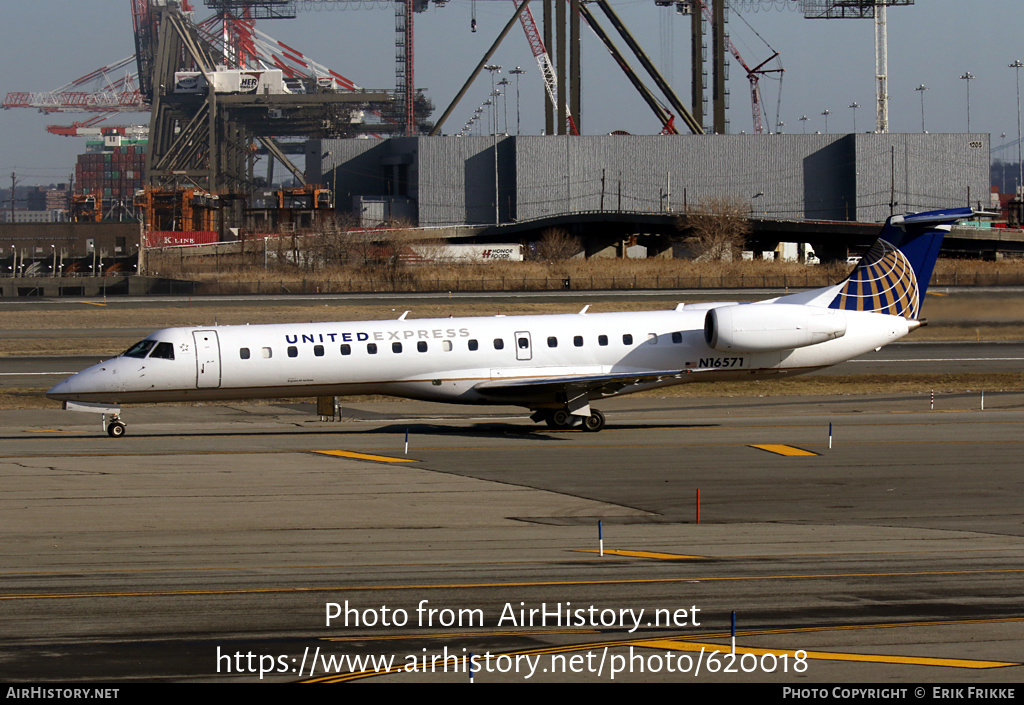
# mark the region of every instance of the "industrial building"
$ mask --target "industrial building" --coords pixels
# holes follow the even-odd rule
[[[891,213],[967,205],[989,205],[989,134],[882,134],[738,135],[404,137],[378,140],[352,139],[309,141],[306,154],[307,181],[321,183],[334,191],[338,210],[353,212],[365,226],[377,225],[381,213],[427,226],[486,225],[526,221],[561,214],[612,212],[653,213],[683,211],[715,196],[749,200],[751,215],[764,218],[880,222]],[[394,210],[368,209],[367,202],[395,203]]]
[[[536,3],[537,19],[525,1],[508,8],[508,20],[446,109],[435,112],[414,81],[413,17],[431,7],[428,0],[395,0],[395,89],[367,89],[257,28],[256,21],[293,19],[306,7],[291,0],[203,0],[214,15],[200,20],[195,0],[131,0],[136,56],[90,73],[55,91],[9,93],[2,106],[98,114],[90,120],[46,128],[57,134],[101,137],[79,161],[68,216],[76,225],[118,220],[137,222],[144,246],[269,238],[334,229],[355,222],[367,228],[395,222],[423,227],[471,226],[491,243],[535,240],[541,227],[568,227],[584,237],[587,254],[624,250],[640,236],[661,256],[679,227],[674,215],[723,197],[744,204],[761,229],[753,244],[768,248],[800,229],[797,221],[879,222],[892,213],[956,206],[989,206],[989,134],[894,134],[888,132],[884,26],[886,6],[911,5],[914,0],[800,0],[805,18],[875,18],[877,109],[873,133],[835,134],[827,134],[767,134],[758,79],[782,72],[775,53],[761,61],[745,61],[728,36],[728,0],[655,0],[655,4],[689,16],[691,85],[689,106],[682,101],[607,0]],[[545,137],[499,134],[496,110],[489,136],[471,136],[485,106],[461,129],[445,126],[474,80],[489,73],[493,105],[511,82],[495,80],[502,68],[490,60],[502,40],[519,25],[526,36],[544,83]],[[608,50],[661,126],[660,135],[582,135],[580,41],[588,26]],[[728,134],[726,60],[729,55],[750,81],[754,134]],[[103,114],[149,111],[148,127],[102,127]],[[55,271],[60,263],[34,235],[9,243],[29,242],[28,261],[43,251]],[[275,164],[292,174],[288,185],[274,179]]]

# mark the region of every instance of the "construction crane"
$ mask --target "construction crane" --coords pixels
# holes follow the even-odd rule
[[[136,75],[128,68],[135,60],[135,56],[130,56],[95,70],[51,91],[29,92],[9,92],[0,106],[5,109],[16,108],[35,108],[44,113],[67,112],[94,112],[98,113],[141,112],[146,110],[146,104],[136,82]]]
[[[130,0],[135,32],[136,54],[91,72],[55,90],[42,92],[11,92],[0,108],[34,108],[46,113],[67,112],[94,112],[102,115],[69,126],[51,125],[47,131],[60,135],[93,134],[88,130],[116,113],[149,111],[152,95],[152,72],[158,28],[151,10],[152,0]],[[198,36],[212,48],[211,55],[219,65],[242,69],[280,69],[288,80],[304,84],[304,91],[360,91],[361,87],[343,75],[306,56],[299,50],[257,29],[254,20],[267,13],[257,13],[259,2],[228,2],[224,0],[207,0],[207,4],[218,9],[218,13],[194,25]],[[265,0],[276,12],[272,17],[295,16],[281,12],[286,3],[279,0]],[[183,0],[181,7],[186,14],[195,12],[188,0]],[[136,71],[130,71],[131,64],[136,64]]]
[[[534,57],[537,62],[545,87],[546,92],[552,105],[557,105],[557,78],[550,56],[538,30],[533,14],[527,5],[519,15],[519,19]],[[567,104],[565,111],[566,124],[570,134],[579,135],[578,130],[570,110]],[[520,0],[512,0],[517,9],[520,7]]]
[[[776,73],[781,76],[785,71],[782,67],[767,69],[763,67],[779,56],[779,52],[772,50],[773,54],[753,68],[749,67],[732,41],[727,36],[726,45],[729,51],[744,70],[750,84],[752,110],[753,128],[755,134],[763,134],[762,101],[759,80],[761,76]],[[707,21],[713,22],[712,12],[705,0],[692,0],[699,3],[702,11]]]
[[[76,121],[71,126],[48,125],[46,129],[51,134],[62,136],[75,136],[92,137],[116,135],[133,139],[148,139],[149,125],[134,125],[126,126],[104,125],[100,123],[108,117],[108,114],[101,114],[84,121]]]

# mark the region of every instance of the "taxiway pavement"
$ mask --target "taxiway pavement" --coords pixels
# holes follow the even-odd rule
[[[1024,393],[988,393],[984,413],[973,395],[938,397],[935,412],[924,395],[758,399],[617,399],[602,403],[609,426],[599,434],[541,429],[514,408],[464,408],[412,402],[350,404],[342,422],[318,422],[311,406],[152,407],[128,410],[128,436],[111,440],[93,416],[46,410],[0,412],[0,518],[6,539],[0,553],[0,681],[260,680],[349,679],[463,681],[468,654],[476,655],[480,682],[574,680],[615,681],[736,682],[1020,682],[1022,674],[1024,491],[1020,465]],[[370,657],[416,668],[375,675]],[[737,612],[737,653],[727,657],[731,612]],[[605,555],[597,555],[600,521]]]

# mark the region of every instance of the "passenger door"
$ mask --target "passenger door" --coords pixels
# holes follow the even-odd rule
[[[193,331],[196,354],[197,372],[196,384],[197,388],[216,388],[220,386],[221,380],[221,369],[219,341],[216,331],[209,330]]]

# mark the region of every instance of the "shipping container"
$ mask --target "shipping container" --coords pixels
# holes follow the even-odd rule
[[[146,231],[144,237],[145,247],[174,247],[213,244],[219,242],[218,233],[213,231]]]

